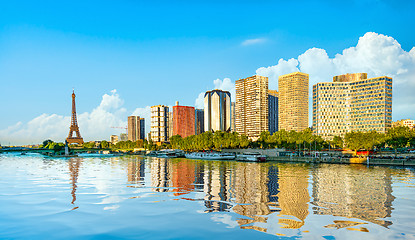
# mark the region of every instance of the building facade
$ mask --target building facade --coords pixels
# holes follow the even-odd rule
[[[132,141],[136,141],[140,139],[143,140],[145,139],[145,122],[144,118],[140,118],[139,116],[129,116],[128,119],[128,140]]]
[[[173,114],[174,108],[172,112],[171,110],[169,113],[169,120],[168,132],[169,140],[173,135]]]
[[[407,119],[401,119],[403,120],[399,120],[392,123],[392,127],[405,126],[411,128],[409,129],[414,129],[415,127],[415,120]]]
[[[177,101],[175,106],[173,106],[173,135],[179,135],[183,138],[190,136],[195,134],[195,109],[194,107],[186,106],[179,106]]]
[[[235,102],[231,102],[231,132],[235,132],[236,127],[235,126]]]
[[[122,141],[127,141],[128,139],[128,134],[124,133],[121,133],[119,136],[119,140]]]
[[[117,142],[118,144],[119,139],[118,135],[111,135],[110,138],[110,142],[115,145]]]
[[[367,79],[367,73],[357,73],[355,74],[347,74],[333,77],[333,82],[323,83],[319,83],[313,86],[313,132],[327,140],[332,140],[334,136],[339,136],[344,137],[345,134],[352,131],[376,131],[384,134],[392,126],[392,78],[384,76]]]
[[[277,131],[278,131],[278,92],[275,90],[268,90],[268,119],[269,131],[271,135]]]
[[[153,142],[161,143],[164,142],[168,142],[169,140],[169,107],[167,106],[162,105],[158,105],[156,106],[152,106],[151,109],[151,138]]]
[[[216,90],[208,91],[206,92],[204,98],[204,117],[205,123],[204,127],[206,131],[231,131],[231,96],[229,92],[215,89]]]
[[[200,134],[204,132],[204,110],[202,109],[195,109],[195,133],[196,135]]]
[[[250,139],[257,139],[262,131],[268,131],[268,79],[269,78],[257,75],[244,79],[240,79],[235,82],[236,90],[235,119],[236,132],[247,135]]]
[[[278,90],[279,94],[278,101],[278,130],[284,129],[288,131],[294,130],[295,131],[301,131],[309,127],[308,122],[308,109],[309,83],[309,75],[305,73],[297,72],[287,74],[285,75],[279,76],[278,83]]]

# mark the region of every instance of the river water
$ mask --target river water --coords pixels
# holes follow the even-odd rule
[[[10,154],[0,154],[0,239],[279,239],[296,238],[316,239],[415,239],[415,170],[410,168],[398,168],[355,165],[303,164],[269,162],[265,163],[251,163],[231,161],[211,161],[180,159],[166,159],[129,156],[106,158],[84,158],[54,159],[35,154],[22,155]]]

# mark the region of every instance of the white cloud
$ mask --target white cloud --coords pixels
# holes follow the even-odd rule
[[[270,84],[270,89],[276,89],[277,85],[278,76],[296,71],[301,71],[309,74],[310,78],[310,101],[312,94],[312,85],[321,82],[331,82],[333,76],[348,73],[353,73],[364,72],[368,73],[368,77],[388,76],[393,78],[393,116],[394,120],[405,118],[415,118],[414,104],[415,100],[415,47],[407,53],[396,40],[391,37],[371,32],[367,32],[364,36],[360,37],[357,45],[346,49],[340,54],[336,54],[334,58],[330,58],[324,49],[312,48],[303,53],[296,59],[291,59],[287,61],[280,59],[276,65],[265,68],[260,68],[255,72],[260,75],[269,77]],[[310,102],[310,119],[311,117],[311,100]]]
[[[78,123],[80,128],[80,132],[85,141],[94,140],[109,140],[109,136],[113,134],[117,134],[121,131],[111,128],[113,126],[126,126],[127,109],[121,107],[124,102],[117,93],[116,90],[112,90],[110,94],[104,94],[101,101],[100,105],[91,111],[78,114]],[[55,141],[63,142],[69,133],[69,128],[71,119],[70,116],[63,116],[55,114],[48,114],[44,113],[26,123],[19,122],[7,128],[0,131],[0,141],[15,144],[41,143],[44,139],[51,139]]]
[[[198,109],[204,109],[204,98],[205,92],[203,92],[199,93],[199,94],[195,101],[195,107]]]
[[[249,39],[245,40],[240,44],[243,46],[247,46],[259,44],[266,42],[266,39],[264,38],[257,38],[253,39]]]

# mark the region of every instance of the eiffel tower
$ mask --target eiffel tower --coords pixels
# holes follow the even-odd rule
[[[68,144],[76,143],[78,144],[82,144],[84,143],[83,139],[80,134],[78,125],[77,120],[76,110],[75,101],[75,94],[73,89],[72,98],[72,109],[71,124],[69,134],[66,140]],[[76,137],[73,137],[73,133],[75,132],[76,133]]]

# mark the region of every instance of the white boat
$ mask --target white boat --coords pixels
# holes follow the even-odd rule
[[[187,158],[192,159],[196,159],[215,160],[231,160],[235,159],[235,155],[230,153],[211,152],[194,152],[190,153],[186,153],[185,156]]]
[[[259,153],[253,152],[247,152],[245,153],[237,154],[236,159],[240,161],[249,161],[258,162],[262,162],[266,161],[266,156]]]

